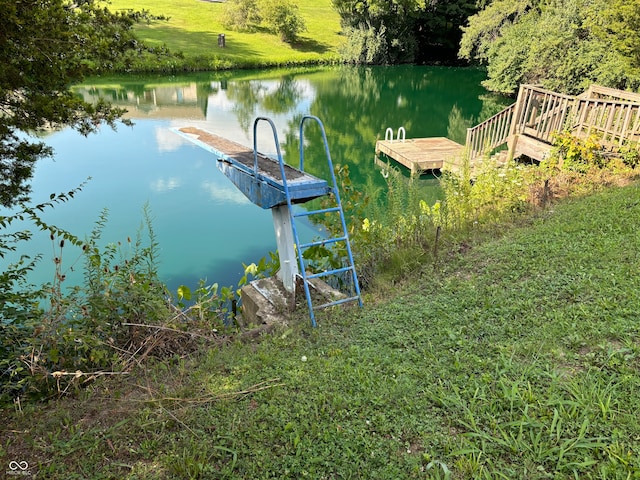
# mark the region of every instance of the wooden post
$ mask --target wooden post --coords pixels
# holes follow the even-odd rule
[[[282,281],[284,288],[290,293],[295,293],[295,279],[299,272],[297,258],[296,254],[290,213],[287,205],[272,207],[272,214],[280,263],[280,268],[277,274],[278,278]]]
[[[515,158],[515,151],[518,139],[519,129],[517,129],[517,125],[520,120],[519,118],[522,114],[524,99],[525,101],[524,85],[520,85],[518,94],[513,115],[509,129],[509,136],[508,153],[509,159]]]

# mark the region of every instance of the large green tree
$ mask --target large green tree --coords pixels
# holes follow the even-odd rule
[[[153,52],[135,39],[132,29],[134,23],[152,18],[145,12],[111,12],[93,0],[0,0],[0,124],[0,205],[10,206],[27,198],[30,190],[28,184],[35,161],[52,154],[51,149],[41,142],[33,139],[35,134],[69,125],[85,135],[93,132],[103,123],[114,126],[123,112],[105,103],[88,104],[68,90],[71,84],[81,81],[85,75],[115,68],[125,68],[137,55],[162,52]]]
[[[410,62],[455,61],[461,33],[460,26],[466,23],[467,18],[477,11],[477,0],[332,0],[333,7],[339,12],[347,41],[342,53],[345,60],[357,63],[370,63],[374,64]]]
[[[471,17],[463,32],[459,55],[465,59],[478,61],[487,66],[488,78],[484,83],[487,88],[502,93],[514,93],[520,83],[536,83],[552,89],[568,93],[579,93],[593,83],[619,88],[637,90],[640,86],[640,0],[493,0],[482,11]]]

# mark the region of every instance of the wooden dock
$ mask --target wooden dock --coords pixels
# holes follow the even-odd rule
[[[402,140],[378,140],[375,147],[376,155],[382,153],[406,167],[413,173],[418,173],[430,170],[440,170],[447,167],[447,164],[456,164],[460,162],[460,158],[463,153],[464,147],[456,142],[444,137],[434,137],[432,138],[419,138]]]
[[[550,155],[555,134],[571,126],[571,134],[581,139],[595,134],[604,153],[620,156],[624,149],[630,147],[640,151],[640,94],[593,85],[585,92],[578,96],[563,95],[534,85],[522,84],[519,90],[517,101],[483,122],[467,130],[467,135],[464,146],[444,137],[405,139],[405,128],[399,127],[395,140],[392,128],[387,128],[384,140],[378,140],[375,145],[376,161],[382,161],[377,154],[382,154],[409,169],[413,174],[431,170],[447,170],[460,174],[468,166],[472,175],[485,158],[494,158],[498,164],[523,156],[540,162]]]

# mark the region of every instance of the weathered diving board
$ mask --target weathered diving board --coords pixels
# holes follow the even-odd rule
[[[330,193],[330,188],[326,180],[321,179],[273,159],[252,149],[227,139],[195,127],[183,127],[174,131],[215,155],[217,159],[219,168],[249,200],[264,209],[269,209],[287,204],[285,189],[285,182],[292,203],[303,203]]]

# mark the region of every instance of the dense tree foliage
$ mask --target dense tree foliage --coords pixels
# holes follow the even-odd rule
[[[345,60],[355,63],[383,64],[388,63],[448,61],[455,60],[461,34],[460,26],[465,24],[468,17],[477,11],[476,1],[472,0],[453,0],[449,1],[433,0],[332,0],[333,7],[340,13],[343,28],[348,39],[342,53]]]
[[[520,83],[537,83],[549,88],[569,93],[578,93],[593,83],[624,89],[637,89],[640,85],[640,0],[494,0],[481,11],[470,18],[463,34],[459,55],[465,59],[476,60],[488,66],[488,78],[484,84],[489,89],[504,93],[513,93]]]
[[[74,3],[68,0],[0,0],[0,59],[2,63],[0,70],[0,205],[9,206],[26,199],[30,190],[26,182],[30,177],[33,165],[37,160],[52,154],[51,150],[41,142],[34,141],[26,136],[68,125],[87,135],[103,123],[113,126],[123,112],[104,103],[92,105],[73,95],[68,88],[73,83],[79,81],[87,74],[110,69],[124,69],[136,55],[153,52],[135,39],[132,28],[135,23],[151,18],[144,12],[110,12],[92,0],[78,0]]]

